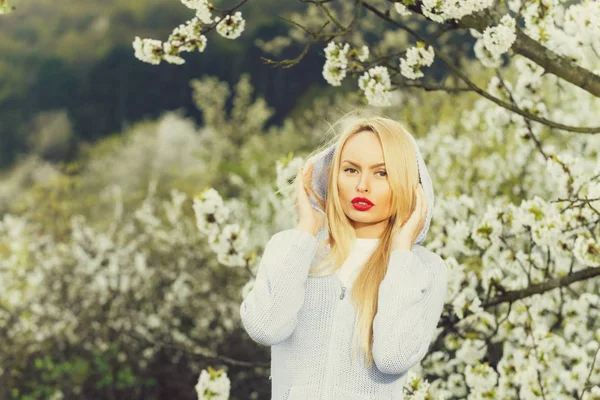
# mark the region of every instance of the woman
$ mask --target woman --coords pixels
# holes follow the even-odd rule
[[[272,236],[264,251],[253,288],[241,304],[240,315],[246,331],[255,342],[271,347],[272,400],[338,400],[403,399],[402,389],[408,370],[422,360],[427,352],[443,308],[447,283],[446,268],[442,258],[420,245],[425,239],[432,215],[434,198],[431,180],[415,140],[398,122],[381,116],[356,121],[334,138],[333,144],[309,159],[296,178],[294,203],[300,219],[296,228],[282,231]],[[361,347],[360,360],[356,359],[356,343]]]

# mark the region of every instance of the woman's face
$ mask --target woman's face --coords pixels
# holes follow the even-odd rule
[[[391,206],[391,191],[388,181],[383,152],[378,136],[374,133],[369,131],[362,131],[351,136],[344,145],[341,152],[341,159],[338,180],[338,189],[343,211],[350,220],[356,232],[356,236],[360,238],[379,238],[387,225]],[[358,197],[365,198],[374,205],[368,207],[353,204],[353,199]]]

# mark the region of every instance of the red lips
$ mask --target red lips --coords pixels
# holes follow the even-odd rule
[[[351,202],[354,203],[360,202],[364,202],[371,206],[375,205],[368,199],[363,197],[354,197]]]

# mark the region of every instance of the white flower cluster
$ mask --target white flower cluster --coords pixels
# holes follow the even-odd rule
[[[387,106],[391,105],[391,84],[389,74],[387,68],[383,66],[378,66],[371,68],[360,77],[358,81],[359,87],[364,93],[369,104],[376,106]]]
[[[406,58],[400,58],[400,66],[402,75],[409,79],[415,79],[423,77],[424,75],[420,68],[424,66],[430,66],[434,60],[434,50],[432,46],[425,48],[424,44],[418,41],[417,46],[409,48],[406,52]]]
[[[574,246],[574,253],[578,260],[583,264],[587,266],[596,267],[600,266],[600,243],[594,238],[581,236],[576,239]]]
[[[495,370],[490,367],[488,363],[477,363],[475,366],[467,365],[465,369],[465,378],[467,386],[471,389],[469,399],[474,399],[479,398],[483,399],[488,398],[494,398],[492,390],[495,386],[497,381],[498,375]]]
[[[500,66],[502,62],[501,56],[508,51],[516,39],[516,35],[515,31],[516,25],[516,21],[511,16],[507,14],[501,20],[497,26],[489,26],[481,34],[473,29],[470,30],[471,34],[478,39],[474,46],[475,55],[481,62],[485,66],[489,68],[496,68]]]
[[[135,51],[135,57],[147,63],[154,64],[158,64],[161,62],[163,53],[163,45],[161,41],[152,39],[142,39],[136,36],[136,37],[133,43],[133,47]]]
[[[187,7],[196,11],[196,17],[205,24],[209,24],[213,22],[211,12],[212,4],[205,0],[179,0]]]
[[[423,378],[422,375],[416,373],[414,369],[410,369],[408,373],[403,389],[404,395],[404,400],[416,400],[433,399],[430,392],[431,385],[430,382]],[[437,400],[442,400],[444,399],[438,396]]]
[[[285,158],[276,161],[276,185],[278,192],[282,192],[283,189],[288,187],[287,185],[292,181],[298,172],[305,162],[304,158],[298,156],[291,158],[293,156],[293,152]]]
[[[229,39],[235,39],[240,37],[245,28],[245,22],[240,11],[238,11],[233,15],[226,15],[221,21],[221,17],[216,17],[215,20],[218,23],[216,27],[218,33],[222,36]]]
[[[423,15],[436,22],[442,23],[450,19],[459,20],[465,16],[469,15],[487,8],[493,5],[494,1],[492,0],[446,0],[442,1],[436,0],[422,0],[422,7]]]
[[[194,17],[193,19],[175,28],[169,37],[168,41],[164,43],[158,40],[150,39],[143,39],[136,37],[133,43],[136,58],[151,64],[158,64],[163,60],[175,64],[182,64],[186,61],[179,56],[180,52],[197,50],[202,53],[206,48],[207,38],[201,33],[202,29],[202,25],[198,17]]]
[[[557,24],[561,24],[564,12],[564,7],[559,4],[557,0],[546,0],[538,2],[524,2],[520,14],[524,22],[524,33],[548,47],[555,47],[552,43],[563,42],[570,39],[563,37],[564,33]]]
[[[202,370],[195,388],[199,400],[228,400],[230,395],[230,381],[225,370],[215,370],[208,366],[208,370]]]
[[[549,49],[565,57],[571,59],[584,68],[593,71],[600,66],[600,58],[595,50],[600,44],[600,1],[565,2],[557,0],[545,0],[543,1],[535,1],[519,2],[522,8],[519,12],[524,22],[523,32],[533,39],[539,42]]]
[[[407,6],[401,3],[403,2],[398,1],[394,3],[394,6],[397,13],[403,16],[406,16],[411,15],[411,11],[406,7]]]
[[[337,43],[331,40],[325,48],[326,61],[323,67],[322,75],[329,84],[333,86],[340,86],[342,81],[346,77],[349,64],[349,62],[353,62],[350,68],[353,72],[362,68],[354,61],[358,60],[362,62],[366,61],[369,55],[369,48],[363,45],[360,51],[351,47],[349,43]]]
[[[333,86],[340,86],[343,79],[345,78],[347,71],[346,72],[348,61],[346,55],[350,48],[349,43],[342,44],[330,41],[325,49],[326,59],[322,72],[323,76],[328,83]]]
[[[207,39],[201,32],[202,28],[201,20],[197,17],[196,17],[174,29],[168,39],[169,43],[180,51],[193,51],[196,47],[200,53],[205,50]]]
[[[508,14],[503,17],[498,25],[494,27],[487,27],[482,34],[482,38],[485,48],[490,52],[493,57],[498,57],[508,51],[516,39],[515,26],[516,28],[516,20]]]
[[[483,311],[481,305],[481,301],[478,296],[474,289],[470,288],[466,288],[454,299],[452,303],[453,311],[460,319],[464,318],[466,310],[472,314],[476,314]]]
[[[600,1],[586,1],[579,4],[572,4],[565,13],[564,22],[564,30],[566,35],[577,38],[583,44],[591,46],[596,46],[600,44]]]
[[[153,39],[143,39],[136,37],[133,43],[136,59],[152,64],[160,64],[161,59],[173,64],[182,64],[186,61],[180,56],[180,52],[190,52],[196,49],[201,53],[205,50],[207,43],[207,37],[202,34],[205,24],[216,23],[216,30],[219,35],[229,39],[237,39],[245,29],[245,22],[240,11],[236,11],[234,15],[227,15],[222,19],[218,17],[213,18],[211,12],[212,4],[205,0],[180,0],[184,5],[196,11],[195,17],[174,29],[166,42]]]
[[[208,237],[210,247],[216,253],[219,263],[231,267],[245,267],[249,261],[246,256],[248,249],[248,237],[245,230],[237,224],[225,224],[230,214],[230,210],[224,202],[218,192],[213,188],[209,188],[193,199],[193,207],[196,217],[196,223],[198,230]]]

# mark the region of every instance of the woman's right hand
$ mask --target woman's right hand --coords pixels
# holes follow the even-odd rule
[[[312,178],[313,167],[312,162],[299,170],[295,179],[296,185],[296,192],[294,198],[294,203],[296,207],[299,221],[298,224],[300,229],[305,230],[314,235],[316,235],[323,226],[324,222],[324,215],[319,212],[312,207],[309,199],[308,188]]]

